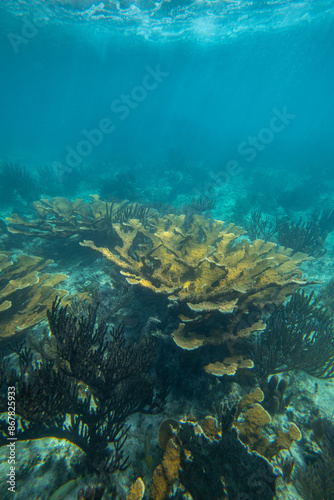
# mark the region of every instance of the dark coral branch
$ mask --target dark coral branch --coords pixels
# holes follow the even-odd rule
[[[65,438],[81,448],[86,455],[88,467],[107,477],[116,470],[124,470],[129,464],[128,458],[124,456],[123,448],[129,427],[125,423],[126,418],[135,412],[156,413],[163,409],[166,392],[162,383],[160,394],[147,373],[155,357],[155,344],[149,341],[130,345],[126,342],[123,325],[110,331],[103,321],[96,326],[97,306],[90,308],[86,317],[78,317],[70,313],[56,298],[48,315],[51,336],[57,346],[54,352],[49,351],[49,358],[44,357],[41,361],[34,362],[31,350],[20,344],[12,348],[19,358],[19,372],[8,373],[6,363],[2,360],[0,364],[2,388],[8,385],[15,386],[16,394],[16,413],[20,421],[20,426],[17,430],[17,439],[31,439],[47,437]],[[6,444],[6,421],[0,421],[2,436],[1,446]],[[5,411],[6,403],[5,398],[0,398],[1,411]]]
[[[315,377],[324,378],[334,378],[334,325],[325,308],[319,305],[320,299],[314,297],[313,293],[308,296],[303,292],[296,292],[287,304],[278,308],[269,319],[265,330],[258,338],[255,354],[255,363],[261,376],[266,377],[270,374],[280,373],[286,371],[300,369]]]

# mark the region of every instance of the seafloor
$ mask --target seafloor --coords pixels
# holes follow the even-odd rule
[[[52,199],[58,195],[73,200],[80,198],[89,204],[89,195],[99,195],[103,203],[137,203],[155,211],[157,218],[172,213],[179,217],[185,214],[189,221],[199,217],[227,222],[243,227],[251,220],[252,211],[259,210],[261,218],[273,221],[279,216],[297,225],[302,218],[304,227],[326,208],[329,221],[325,236],[321,238],[315,227],[307,242],[304,234],[303,246],[295,250],[307,256],[301,264],[302,279],[309,284],[302,287],[305,293],[320,298],[317,308],[327,308],[327,319],[334,311],[334,287],[329,285],[333,275],[334,232],[332,196],[334,180],[326,179],[326,186],[306,202],[307,188],[313,178],[287,173],[283,184],[276,181],[283,176],[280,168],[264,175],[263,170],[239,176],[228,183],[216,185],[203,197],[194,195],[199,182],[188,168],[180,174],[167,165],[159,180],[145,177],[145,190],[120,169],[119,175],[111,178],[109,192],[101,190],[96,180],[92,189],[84,173],[73,183],[72,193],[64,179],[58,179],[59,185],[44,183],[44,192],[36,185],[35,198],[30,197],[20,184],[13,187],[13,181],[2,171],[2,181],[9,197],[0,206],[1,231],[0,250],[13,261],[22,254],[53,260],[45,272],[67,275],[67,279],[54,285],[55,289],[64,289],[71,298],[68,303],[74,314],[87,314],[87,303],[99,303],[98,321],[106,320],[111,328],[124,323],[126,343],[136,346],[141,339],[155,338],[157,354],[148,370],[153,391],[161,391],[162,376],[168,387],[160,406],[151,411],[143,404],[138,411],[124,411],[127,437],[122,449],[124,457],[130,457],[125,471],[109,470],[96,463],[91,463],[80,447],[61,437],[39,437],[38,428],[45,428],[46,416],[20,402],[21,414],[17,413],[17,419],[29,415],[35,426],[33,438],[16,442],[16,499],[46,499],[101,498],[79,491],[102,483],[105,489],[103,498],[131,499],[138,498],[162,499],[167,498],[204,499],[195,481],[196,475],[182,460],[194,461],[201,452],[201,445],[195,446],[196,435],[203,433],[200,427],[208,416],[215,417],[216,435],[211,428],[210,442],[218,442],[224,430],[224,420],[221,416],[223,405],[231,406],[261,386],[265,393],[271,373],[262,377],[257,366],[253,348],[257,342],[256,327],[246,340],[227,339],[226,343],[190,350],[175,345],[172,336],[176,316],[173,307],[169,309],[163,293],[129,283],[119,272],[120,267],[92,249],[78,245],[86,238],[82,225],[65,237],[61,235],[64,219],[52,220],[60,235],[38,232],[38,227],[30,228],[26,222],[37,219],[31,204],[39,199]],[[291,369],[298,361],[286,360],[288,369],[282,369],[277,376],[285,381],[284,402],[282,393],[279,409],[265,406],[271,420],[250,430],[244,445],[249,444],[249,453],[262,455],[257,441],[268,439],[271,443],[294,423],[302,435],[266,456],[275,475],[275,492],[268,493],[263,477],[257,478],[258,484],[245,491],[233,485],[225,468],[221,476],[222,494],[208,486],[206,500],[221,498],[285,498],[334,498],[333,483],[324,485],[324,474],[328,479],[334,471],[334,435],[332,422],[334,394],[334,337],[331,339],[332,352],[328,351],[329,366],[320,376],[310,376],[311,366],[295,370]],[[8,317],[0,310],[1,327],[2,354],[9,363],[3,383],[10,379],[10,370],[22,371],[25,382],[33,378],[33,365],[36,370],[50,338],[46,309],[43,318],[26,328],[7,328]],[[204,371],[203,364],[237,354],[254,361],[255,366],[242,368],[235,373],[216,376]],[[160,424],[168,419],[182,423],[184,435],[170,427],[170,436],[179,454],[174,460],[158,443]],[[0,450],[0,498],[9,498],[6,481],[8,450],[4,445]],[[209,486],[220,473],[217,453],[217,472],[205,470],[204,463],[215,464],[212,457],[205,459],[209,444],[202,444],[203,460],[196,476],[206,475]],[[37,387],[32,384],[24,393],[24,384],[14,377],[20,388],[16,396],[27,401],[46,401],[43,391],[36,397]],[[33,361],[20,368],[18,359],[19,343],[33,352]],[[145,494],[130,492],[131,485],[140,477],[145,485]],[[238,432],[247,434],[243,425],[249,417],[246,410],[239,418]],[[195,427],[197,432],[188,443],[185,433],[186,425]],[[144,216],[137,213],[133,218],[113,224],[126,227],[129,235],[130,221]],[[67,368],[53,359],[53,371],[69,373]],[[8,284],[1,281],[6,269],[2,268],[0,278],[2,297]],[[263,239],[254,229],[253,237],[243,236],[244,241]],[[313,496],[320,483],[327,496]],[[152,375],[158,363],[162,364],[163,375]],[[21,224],[13,224],[11,217],[16,213],[21,219]],[[15,307],[21,315],[26,303],[16,303]],[[275,231],[267,240],[278,244]],[[98,407],[101,394],[92,390]],[[157,486],[159,474],[164,477],[159,490]],[[323,424],[327,431],[322,434],[316,431]],[[243,468],[243,463],[235,451],[237,463]],[[298,286],[287,293],[286,302]],[[174,236],[185,230],[174,228]],[[315,465],[312,471],[308,476],[304,471]],[[251,407],[259,409],[261,399]],[[29,175],[18,166],[20,175]],[[23,295],[17,294],[17,301],[23,300]],[[35,172],[29,179],[39,179]],[[143,380],[138,377],[138,391]],[[321,351],[321,334],[317,339]],[[128,366],[122,357],[118,362]],[[51,309],[51,298],[46,308]],[[68,419],[71,412],[65,409]],[[200,243],[205,246],[205,236]]]

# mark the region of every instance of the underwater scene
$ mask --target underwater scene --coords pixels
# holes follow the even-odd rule
[[[0,0],[0,50],[2,67],[0,97],[0,500],[271,500],[334,500],[334,0]]]

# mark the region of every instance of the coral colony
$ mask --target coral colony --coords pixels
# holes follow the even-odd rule
[[[300,464],[293,475],[295,459],[290,468],[282,453],[301,445],[302,432],[292,417],[283,425],[277,420],[279,415],[294,415],[290,409],[294,391],[285,379],[271,375],[298,369],[318,378],[334,377],[334,328],[331,317],[319,298],[300,290],[314,283],[302,277],[301,264],[310,261],[318,229],[298,238],[295,250],[261,239],[249,240],[244,228],[197,214],[203,200],[190,204],[196,209],[185,214],[164,213],[154,207],[126,202],[107,202],[92,194],[89,202],[56,197],[33,202],[31,216],[22,217],[14,213],[7,217],[6,234],[21,238],[38,239],[57,245],[75,236],[72,244],[85,249],[85,258],[93,260],[102,255],[115,290],[124,288],[146,318],[142,327],[135,321],[136,336],[127,337],[124,324],[132,325],[125,315],[117,315],[124,322],[109,327],[98,311],[107,308],[102,292],[71,294],[65,290],[69,275],[44,272],[54,261],[20,252],[1,252],[0,299],[1,338],[5,354],[8,345],[13,354],[9,358],[3,353],[1,369],[1,411],[6,411],[8,387],[12,387],[15,395],[15,442],[9,443],[10,431],[4,418],[1,422],[2,445],[8,447],[9,461],[15,456],[15,447],[19,441],[51,438],[64,439],[76,446],[83,454],[77,470],[92,481],[89,491],[77,488],[79,498],[99,498],[115,490],[115,475],[136,467],[128,443],[132,415],[141,414],[154,419],[161,413],[172,418],[161,424],[158,438],[159,448],[151,456],[149,440],[146,445],[147,462],[152,473],[128,485],[127,499],[142,498],[148,487],[150,499],[167,499],[176,491],[188,492],[192,499],[234,498],[238,493],[253,498],[274,498],[280,475],[288,485],[294,479],[297,490],[312,489],[325,463],[333,464],[333,448],[327,445],[312,472],[306,474]],[[217,382],[211,397],[225,400],[203,418],[203,408],[197,417],[187,412],[186,403],[198,383],[203,386]],[[184,383],[179,383],[182,366],[189,385],[183,396],[182,416],[168,415],[169,402],[182,394]],[[23,334],[46,319],[49,325],[38,342]],[[252,213],[252,231],[266,232],[267,221],[258,213]],[[321,429],[326,424],[326,436],[333,433],[330,420],[316,425],[321,443]],[[239,396],[228,392],[233,380],[242,388]],[[10,468],[9,484],[14,490],[16,470]],[[329,212],[315,222],[317,229],[321,220],[332,223]],[[75,487],[71,473],[67,487]],[[144,311],[150,303],[153,316]],[[309,227],[298,224],[299,233]],[[289,234],[286,221],[283,234]],[[293,241],[295,229],[289,237]]]

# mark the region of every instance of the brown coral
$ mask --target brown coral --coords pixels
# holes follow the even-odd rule
[[[298,441],[302,438],[300,431],[296,425],[291,423],[287,432],[279,428],[276,432],[276,438],[271,442],[265,434],[264,427],[272,423],[271,415],[258,403],[263,401],[264,395],[260,388],[256,388],[252,393],[247,395],[241,399],[238,405],[238,413],[233,425],[238,429],[239,434],[239,438],[244,444],[248,445],[251,450],[256,452],[270,460],[282,450],[289,450],[294,441]]]
[[[261,456],[266,456],[266,451],[269,445],[269,441],[263,432],[263,427],[266,425],[271,423],[271,417],[261,405],[256,402],[252,407],[247,409],[243,414],[243,421],[236,421],[234,424],[238,430],[240,440],[249,447],[253,451],[257,451]]]
[[[142,500],[143,497],[145,492],[145,485],[142,479],[139,477],[133,484],[127,496],[126,500]]]
[[[253,361],[248,359],[244,359],[242,355],[230,357],[225,358],[222,362],[216,361],[218,362],[208,364],[204,368],[207,373],[214,375],[218,377],[222,377],[223,375],[227,375],[231,376],[235,375],[239,368],[246,368],[250,369],[254,367]]]
[[[169,497],[173,484],[177,481],[180,462],[180,451],[179,446],[175,443],[173,439],[170,439],[167,444],[161,464],[157,466],[154,471],[151,489],[150,492],[150,500],[165,500]]]

